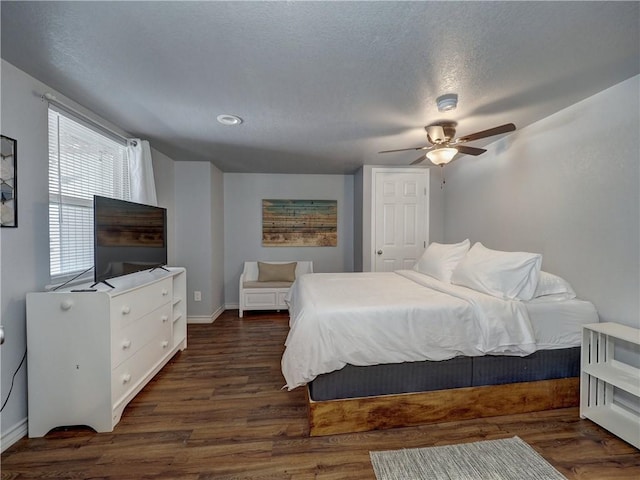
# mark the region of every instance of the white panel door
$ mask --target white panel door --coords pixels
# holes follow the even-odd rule
[[[372,264],[375,271],[392,271],[400,269],[411,269],[424,250],[427,243],[427,213],[428,209],[427,194],[427,173],[419,170],[414,173],[375,172],[374,187],[374,206],[373,217],[374,243]]]

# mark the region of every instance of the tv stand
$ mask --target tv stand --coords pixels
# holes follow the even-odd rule
[[[162,265],[160,265],[158,266],[154,267],[149,271],[152,272],[155,270],[160,269],[168,272],[169,270]]]
[[[100,284],[101,283],[105,284],[106,285],[112,289],[115,289],[115,287],[111,284],[105,280],[101,280],[101,281],[93,283],[90,287],[91,289]]]
[[[111,432],[119,421],[127,405],[167,363],[177,352],[187,347],[186,269],[171,267],[161,270],[139,272],[111,279],[112,289],[99,285],[92,294],[72,292],[70,288],[62,290],[27,294],[28,402],[28,437],[42,437],[55,427],[85,425],[99,432]],[[74,289],[88,290],[89,282]]]

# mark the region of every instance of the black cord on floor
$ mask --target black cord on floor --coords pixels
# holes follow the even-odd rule
[[[15,377],[23,364],[26,358],[27,354],[27,350],[25,348],[25,351],[21,361],[19,365],[13,374],[11,382],[11,384],[7,397],[0,408],[0,413],[4,409],[10,397],[14,385],[14,381]]]

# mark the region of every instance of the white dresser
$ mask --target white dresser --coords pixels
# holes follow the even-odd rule
[[[54,292],[28,293],[27,300],[28,398],[28,437],[41,437],[56,426],[87,425],[99,432],[110,432],[119,421],[126,405],[178,351],[186,349],[186,272],[184,268],[168,268],[142,272],[108,280],[115,289],[99,283],[94,292],[77,292],[71,291],[89,288],[90,283]]]

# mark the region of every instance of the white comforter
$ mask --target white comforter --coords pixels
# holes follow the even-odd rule
[[[290,329],[281,363],[286,386],[290,390],[311,381],[318,375],[340,369],[347,364],[364,365],[430,360],[445,360],[459,355],[476,356],[487,354],[528,355],[536,350],[534,334],[524,305],[517,301],[506,301],[463,287],[443,283],[431,277],[409,270],[401,270],[393,273],[362,273],[310,274],[299,277],[294,283],[287,298],[290,308]]]

